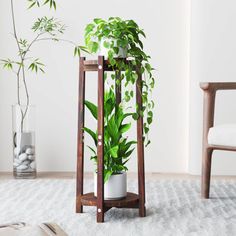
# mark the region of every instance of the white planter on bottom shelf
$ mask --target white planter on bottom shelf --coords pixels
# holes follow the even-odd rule
[[[117,174],[111,175],[111,176],[108,180],[104,185],[104,199],[107,200],[111,200],[120,199],[126,197],[127,193],[127,177],[126,172],[121,172],[123,173]],[[94,195],[97,196],[97,173],[94,173]]]

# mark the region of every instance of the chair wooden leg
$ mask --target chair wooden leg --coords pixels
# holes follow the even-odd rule
[[[202,177],[201,190],[201,194],[202,198],[207,199],[209,198],[210,186],[211,171],[211,167],[212,155],[213,151],[212,149],[204,148],[203,149],[202,166]]]

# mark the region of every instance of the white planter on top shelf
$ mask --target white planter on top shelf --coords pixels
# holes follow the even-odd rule
[[[106,60],[108,58],[108,54],[109,48],[104,47],[104,42],[111,43],[111,39],[106,38],[102,38],[99,44],[99,56],[104,56]],[[119,47],[119,51],[118,54],[115,54],[114,57],[121,58],[126,58],[127,56],[127,48],[125,48]],[[115,40],[115,45],[117,44]]]

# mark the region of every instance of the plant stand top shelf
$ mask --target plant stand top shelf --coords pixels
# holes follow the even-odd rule
[[[137,121],[137,153],[138,175],[138,194],[128,192],[126,198],[118,200],[104,200],[104,158],[103,153],[104,149],[103,145],[104,133],[104,71],[115,71],[115,68],[110,65],[108,60],[104,60],[104,56],[98,56],[98,60],[87,60],[83,57],[80,58],[79,89],[78,122],[77,153],[76,199],[76,213],[83,213],[83,206],[97,206],[97,222],[104,222],[104,213],[112,207],[125,208],[139,208],[139,216],[143,217],[146,215],[145,202],[145,183],[144,160],[143,129],[143,119],[140,115]],[[85,75],[87,71],[94,71],[98,73],[98,120],[97,125],[98,135],[97,158],[97,197],[94,196],[94,193],[83,193],[84,171],[84,112],[85,90]],[[142,106],[142,76],[140,72],[139,74],[140,68],[134,67],[134,69],[138,76],[136,83],[136,102],[140,108]],[[121,83],[115,83],[116,95],[116,102],[118,105],[121,101]],[[125,63],[132,63],[132,61],[125,59],[116,59],[121,60]],[[116,79],[120,78],[118,73]]]
[[[98,71],[99,69],[99,64],[98,60],[82,60],[80,65],[82,70],[85,71]],[[104,66],[103,70],[106,71],[114,71],[115,69],[113,66],[112,68],[108,60],[104,60]],[[127,64],[132,64],[132,60],[124,59],[118,58],[120,59],[116,59],[122,61]],[[136,70],[135,66],[134,68],[133,66],[133,70]]]

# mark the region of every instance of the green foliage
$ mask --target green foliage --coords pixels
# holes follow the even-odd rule
[[[2,65],[3,65],[3,68],[5,68],[9,70],[13,70],[13,67],[14,61],[13,61],[10,59],[2,59],[0,60]]]
[[[56,11],[56,1],[54,0],[47,0],[44,2],[44,6],[45,4],[49,4],[50,8],[52,8],[53,7]]]
[[[45,17],[38,18],[36,22],[33,24],[32,29],[35,32],[37,32],[41,34],[45,33],[49,33],[52,36],[56,36],[58,33],[63,34],[65,30],[65,26],[63,25],[57,20],[53,17],[47,18],[49,17],[43,16]]]
[[[22,74],[22,80],[25,80],[26,73],[25,72],[26,68],[30,72],[36,72],[40,71],[44,73],[44,64],[40,62],[38,58],[34,60],[30,57],[26,57],[29,53],[33,45],[38,42],[44,40],[62,41],[70,43],[74,45],[74,56],[80,56],[81,51],[88,52],[87,48],[83,46],[78,46],[73,42],[69,40],[61,39],[60,36],[64,33],[65,29],[65,25],[64,25],[54,17],[49,17],[45,16],[39,18],[33,23],[32,30],[36,35],[33,40],[29,40],[22,38],[18,36],[15,24],[13,20],[13,25],[14,37],[16,41],[18,49],[19,63],[12,59],[4,59],[0,60],[3,67],[12,71],[16,73],[18,81],[20,79]],[[50,8],[54,8],[56,10],[56,0],[28,0],[29,5],[28,9],[35,7],[40,7],[47,4]],[[12,15],[12,19],[15,19],[14,13],[13,0],[12,2],[11,9]],[[22,70],[24,72],[21,74]]]
[[[75,46],[74,49],[74,56],[80,56],[81,55],[81,51],[83,51],[87,53],[89,53],[88,49],[86,48],[88,47],[80,46]]]
[[[84,131],[86,132],[92,137],[95,144],[96,146],[98,141],[97,138],[97,134],[93,131],[90,129],[86,127],[84,127]]]
[[[9,70],[15,74],[17,80],[17,84],[16,89],[17,93],[16,97],[18,106],[22,103],[22,99],[26,101],[26,107],[23,109],[21,109],[21,123],[20,130],[23,131],[24,123],[28,110],[30,102],[30,93],[28,87],[28,83],[27,78],[28,72],[33,72],[37,73],[40,71],[44,73],[44,64],[38,59],[32,59],[32,56],[29,56],[34,45],[39,42],[44,40],[49,41],[61,41],[69,43],[73,45],[74,49],[74,56],[80,56],[80,51],[87,51],[87,47],[79,46],[72,41],[64,39],[60,37],[65,31],[65,26],[59,21],[53,17],[49,17],[45,16],[37,19],[33,24],[32,29],[34,35],[32,40],[28,40],[20,37],[18,33],[19,31],[17,28],[18,24],[17,19],[15,15],[15,9],[14,5],[16,0],[10,0],[10,11],[12,27],[13,35],[17,48],[16,55],[17,59],[1,59],[0,64],[2,64],[3,68]],[[56,4],[56,0],[27,0],[28,4],[28,9],[35,7],[40,7],[46,5],[55,10],[57,6]],[[25,99],[22,95],[22,89],[25,97]],[[22,81],[23,86],[20,85]]]
[[[29,65],[28,69],[37,73],[39,69],[42,73],[46,73],[45,72],[43,69],[43,68],[45,65],[39,61],[38,57],[37,59],[36,59]]]
[[[127,170],[126,164],[128,160],[134,149],[132,149],[132,145],[136,144],[136,141],[128,141],[128,138],[124,138],[123,135],[125,133],[130,129],[132,123],[127,123],[123,124],[124,120],[128,117],[132,115],[132,113],[125,113],[122,106],[117,106],[116,103],[114,91],[111,89],[105,92],[104,99],[104,181],[107,181],[112,174],[116,174]],[[96,105],[88,101],[85,101],[85,105],[95,119],[97,120],[97,113],[98,109]],[[85,126],[84,131],[88,133],[92,138],[94,142],[96,149],[97,147],[98,138],[97,135],[97,131],[93,131]],[[97,163],[97,152],[93,149],[95,148],[88,146],[92,153],[91,159]]]
[[[40,2],[37,0],[28,0],[29,4],[28,10],[29,9],[35,6],[40,7]]]
[[[148,138],[149,127],[153,120],[153,115],[152,111],[154,107],[154,103],[151,97],[155,82],[152,72],[154,70],[149,61],[150,60],[150,56],[146,54],[143,48],[142,38],[146,37],[144,31],[139,27],[135,21],[131,20],[123,20],[118,17],[111,17],[107,20],[99,18],[94,19],[91,23],[86,26],[84,35],[85,39],[85,45],[90,53],[96,53],[99,49],[99,45],[103,40],[103,46],[108,49],[108,58],[111,66],[122,73],[121,77],[121,81],[124,80],[125,88],[124,101],[129,103],[134,96],[135,84],[138,78],[138,73],[144,76],[141,84],[143,107],[137,107],[136,113],[133,115],[133,119],[137,120],[140,116],[144,117],[144,133],[146,140],[146,146],[151,142]],[[124,61],[116,58],[120,48],[127,50],[127,57],[132,59],[128,63],[124,63]],[[114,73],[110,78],[115,79]]]
[[[50,8],[54,8],[56,11],[56,1],[54,0],[46,0],[42,1],[38,0],[28,0],[29,4],[28,9],[29,9],[36,6],[39,7],[41,7],[43,5],[49,5]]]
[[[90,102],[86,100],[85,103],[86,106],[89,110],[95,119],[97,119],[97,117],[98,111],[97,106]]]

